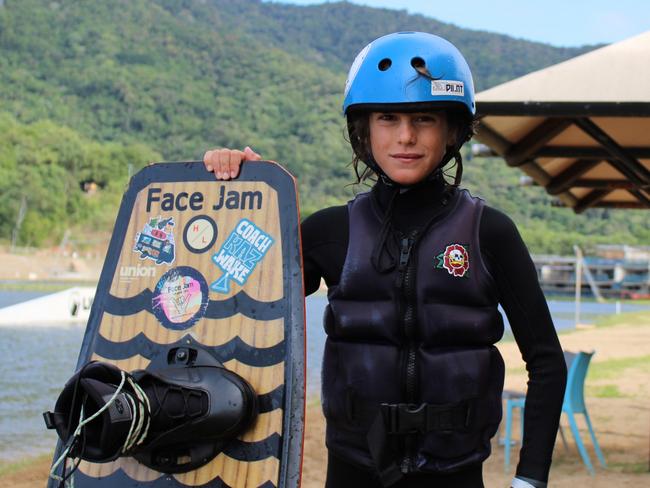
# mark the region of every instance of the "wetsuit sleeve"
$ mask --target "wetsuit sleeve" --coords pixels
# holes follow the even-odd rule
[[[562,350],[550,314],[545,298],[539,284],[535,267],[524,243],[512,220],[497,210],[486,207],[481,218],[479,234],[481,253],[497,285],[501,304],[507,316],[514,336],[526,365],[529,377],[524,416],[524,438],[516,473],[519,478],[547,482],[557,432],[566,381],[566,368]]]
[[[345,259],[349,235],[347,206],[343,205],[324,209],[314,213],[303,221],[301,226],[305,289],[305,294],[309,295],[317,291],[322,277],[329,287],[338,284]]]

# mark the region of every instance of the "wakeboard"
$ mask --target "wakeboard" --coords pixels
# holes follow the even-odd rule
[[[201,162],[156,163],[145,168],[132,178],[121,204],[80,351],[77,369],[92,359],[109,362],[126,371],[155,367],[173,347],[195,346],[207,349],[227,368],[241,375],[254,387],[260,411],[253,425],[207,464],[193,471],[172,475],[155,471],[126,456],[105,464],[82,461],[73,475],[75,487],[220,487],[291,488],[300,486],[303,441],[305,386],[304,296],[296,185],[293,177],[277,163],[261,161],[243,163],[238,179],[218,182]]]

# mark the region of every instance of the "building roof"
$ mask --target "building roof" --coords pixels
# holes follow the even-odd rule
[[[494,153],[503,156],[508,164],[520,168],[548,191],[577,212],[593,206],[633,208],[650,208],[650,31],[643,34],[593,51],[491,88],[477,94],[477,110],[482,119],[477,139],[490,147]]]

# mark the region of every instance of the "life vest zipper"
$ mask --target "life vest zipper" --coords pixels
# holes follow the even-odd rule
[[[415,264],[411,258],[411,254],[417,237],[417,231],[412,231],[409,236],[401,239],[399,268],[401,277],[402,298],[404,306],[403,325],[404,335],[407,341],[406,362],[404,370],[406,397],[407,403],[415,403],[417,394],[416,359],[416,351],[415,338],[416,334],[415,295],[414,283],[415,279]],[[405,438],[405,452],[400,467],[401,471],[405,473],[412,471],[413,467],[412,453],[413,449],[413,434],[407,434]]]

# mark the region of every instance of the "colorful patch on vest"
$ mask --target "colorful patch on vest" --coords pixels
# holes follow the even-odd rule
[[[157,319],[166,327],[175,330],[183,330],[190,327],[203,316],[208,304],[208,290],[207,283],[204,278],[196,269],[186,266],[181,266],[170,270],[161,277],[156,286],[152,298],[152,310]]]
[[[228,237],[218,252],[212,256],[212,261],[225,273],[209,286],[212,291],[225,294],[229,293],[231,279],[241,286],[244,285],[257,264],[264,256],[274,241],[272,237],[248,219],[242,219]]]
[[[467,249],[467,247],[460,244],[451,244],[446,246],[446,250],[435,257],[439,260],[436,264],[436,268],[445,269],[453,276],[458,277],[463,277],[467,275],[469,268],[469,255]]]
[[[165,263],[170,266],[175,258],[175,242],[173,232],[173,228],[175,225],[173,216],[164,220],[159,216],[150,219],[144,226],[141,232],[137,233],[135,239],[135,244],[133,250],[140,253],[140,259],[151,259],[158,265]]]

